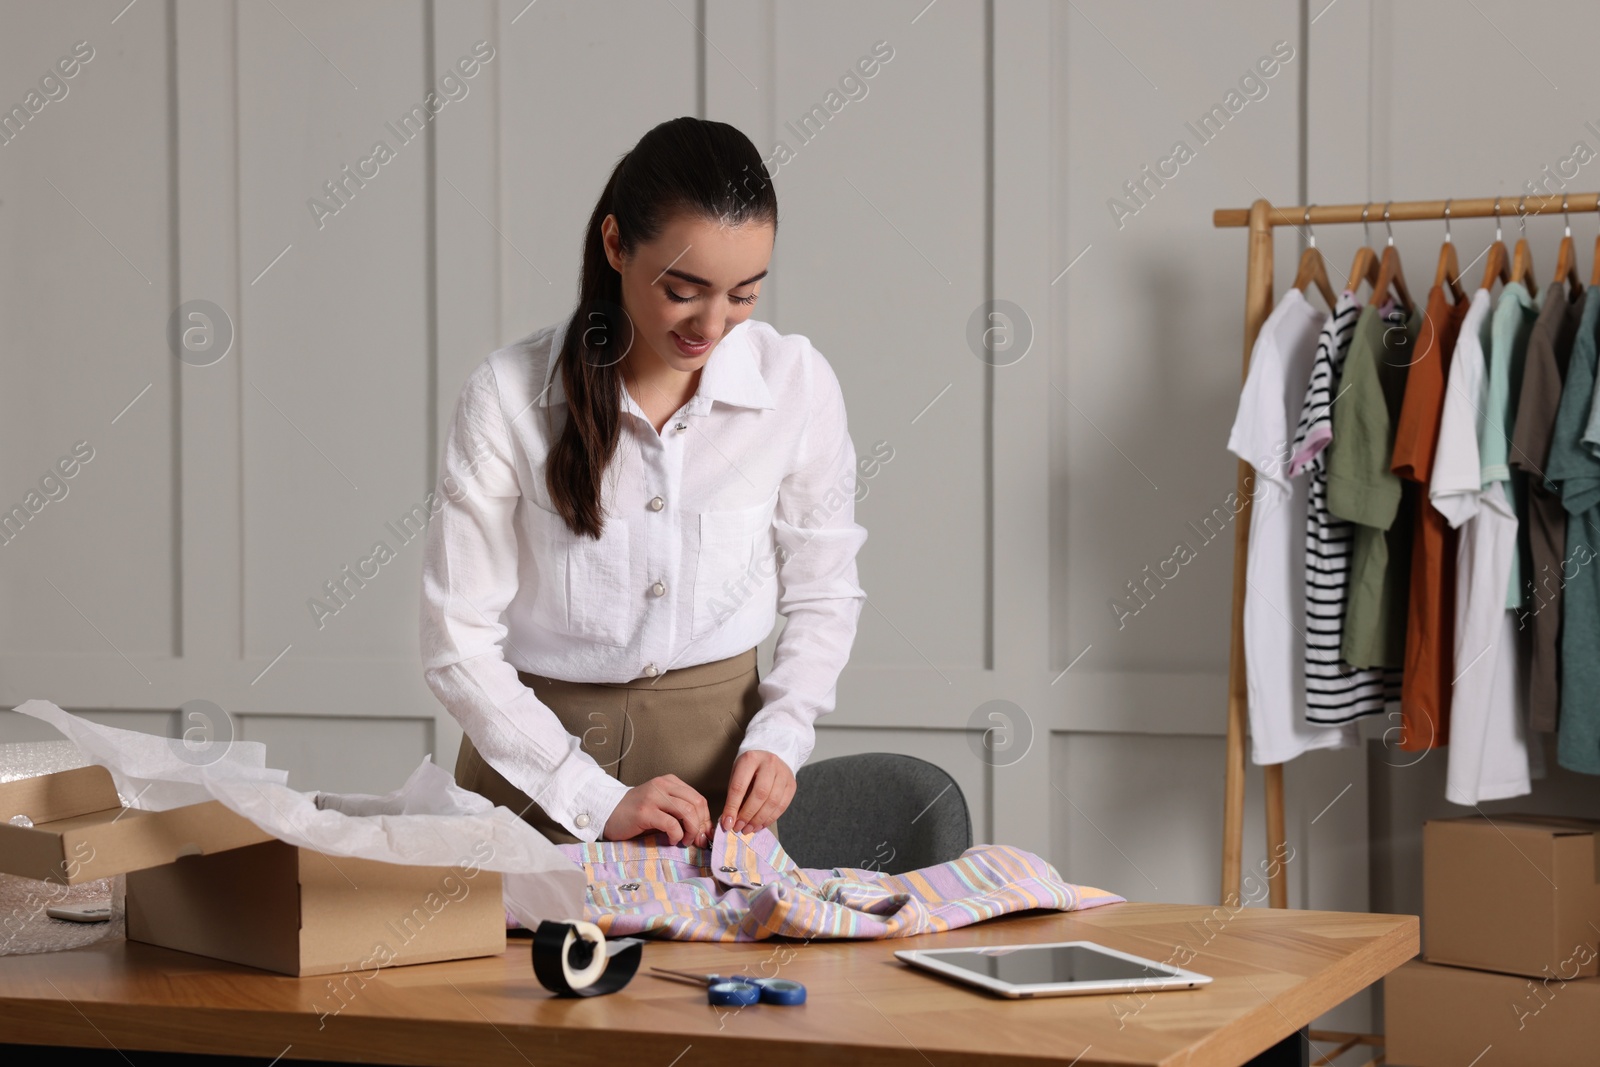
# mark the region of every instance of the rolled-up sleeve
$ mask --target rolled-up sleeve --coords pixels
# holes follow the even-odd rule
[[[796,772],[814,749],[814,721],[835,709],[838,679],[849,657],[866,593],[857,583],[856,556],[868,532],[855,522],[856,453],[848,432],[844,398],[836,375],[821,354],[812,349],[809,354],[808,420],[803,428],[793,470],[781,480],[774,520],[777,559],[778,611],[787,621],[776,645],[772,669],[758,685],[763,707],[751,721],[738,751],[771,750]]]
[[[521,491],[492,361],[487,360],[470,375],[463,388],[444,445],[440,480],[429,506],[437,513],[428,526],[422,580],[420,643],[426,683],[469,738],[484,760],[582,841],[596,841],[627,787],[600,767],[543,702],[518,677],[517,668],[505,659],[502,646],[509,632],[500,618],[518,588],[518,544],[514,518]]]

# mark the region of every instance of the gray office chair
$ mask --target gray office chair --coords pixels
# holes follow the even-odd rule
[[[859,867],[896,874],[956,859],[974,843],[970,816],[963,793],[952,777],[937,765],[915,757],[892,753],[869,753],[831,758],[803,765],[797,776],[797,789],[791,805],[778,820],[779,840],[790,857],[803,868]]]

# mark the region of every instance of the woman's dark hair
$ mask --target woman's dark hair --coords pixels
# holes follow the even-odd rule
[[[608,262],[602,240],[602,223],[608,214],[615,214],[624,255],[657,238],[668,221],[685,212],[734,225],[760,220],[777,227],[777,203],[771,177],[753,143],[733,125],[682,116],[662,123],[647,132],[616,164],[590,218],[585,236],[578,303],[566,329],[558,366],[568,410],[567,422],[547,457],[546,482],[554,508],[573,532],[598,538],[602,528],[602,477],[618,445],[621,425],[622,359],[635,338],[623,311],[620,274]]]

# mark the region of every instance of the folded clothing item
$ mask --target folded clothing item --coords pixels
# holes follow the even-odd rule
[[[1012,912],[1036,909],[1071,911],[1125,901],[1115,893],[1065,882],[1051,865],[1028,851],[1001,845],[978,845],[966,850],[959,859],[893,876],[870,868],[807,869],[796,866],[771,832],[729,833],[718,827],[710,847],[672,846],[662,833],[630,840],[557,845],[563,853],[583,867],[589,883],[584,915],[608,936],[651,935],[669,940],[752,941],[778,936],[814,939],[882,939],[953,929]]]

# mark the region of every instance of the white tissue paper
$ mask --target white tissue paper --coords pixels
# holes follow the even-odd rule
[[[286,787],[287,771],[265,766],[265,747],[261,742],[231,741],[210,762],[199,762],[181,740],[105,726],[71,714],[51,702],[34,699],[13,709],[48,723],[72,740],[90,761],[106,767],[128,806],[155,811],[214,799],[286,843],[325,853],[399,864],[449,867],[471,862],[483,869],[501,872],[506,908],[528,929],[544,920],[571,921],[583,919],[587,875],[548,839],[514,813],[458,786],[450,774],[426,757],[400,788],[386,795],[303,793]]]

